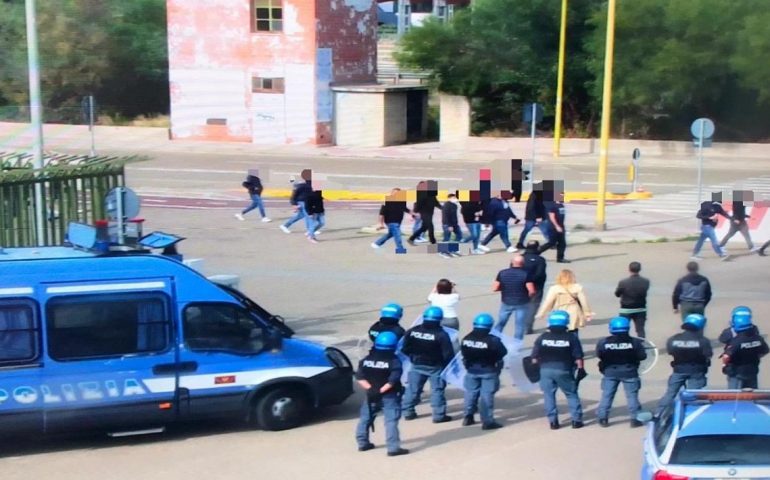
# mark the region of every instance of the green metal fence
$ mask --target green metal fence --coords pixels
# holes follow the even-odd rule
[[[44,168],[38,172],[32,170],[32,156],[24,153],[0,153],[0,246],[8,247],[48,245],[61,245],[65,239],[67,225],[72,221],[92,224],[96,220],[105,218],[105,196],[112,188],[125,185],[125,164],[143,158],[137,157],[98,156],[94,157],[58,154],[47,154],[44,159]],[[36,185],[40,185],[44,218],[39,240],[36,226]]]

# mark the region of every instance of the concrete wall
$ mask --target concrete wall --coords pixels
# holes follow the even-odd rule
[[[171,111],[171,137],[178,138],[213,140],[248,141],[259,143],[315,143],[320,132],[316,124],[316,91],[314,79],[316,64],[316,0],[283,0],[283,32],[251,32],[251,0],[167,0]],[[251,76],[285,78],[285,94],[251,93]],[[226,119],[226,125],[206,125],[207,119]]]
[[[470,103],[466,97],[443,94],[440,94],[440,142],[448,142],[461,141],[467,139],[470,135],[470,124],[471,114]]]
[[[341,146],[362,146],[375,147],[384,145],[385,119],[384,110],[385,96],[381,93],[343,92],[334,92],[334,104],[335,116],[334,120],[335,144]]]

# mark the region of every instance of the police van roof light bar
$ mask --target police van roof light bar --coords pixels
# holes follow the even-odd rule
[[[682,393],[682,400],[686,402],[699,401],[751,401],[770,400],[770,390],[762,390],[744,389],[742,390],[712,390],[686,391]]]

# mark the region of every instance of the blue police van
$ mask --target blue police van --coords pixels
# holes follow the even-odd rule
[[[277,316],[272,315],[234,288],[216,284],[174,258],[146,250],[99,253],[67,247],[9,248],[0,252],[0,431],[1,435],[97,430],[118,434],[158,431],[175,421],[222,418],[241,418],[267,430],[282,430],[300,425],[313,408],[341,403],[353,393],[352,364],[340,350],[293,338],[293,331]]]
[[[680,393],[675,403],[664,410],[656,421],[650,423],[644,442],[644,461],[641,473],[642,480],[673,480],[770,479],[770,390],[686,390]]]

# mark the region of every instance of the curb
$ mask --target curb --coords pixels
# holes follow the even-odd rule
[[[387,194],[379,192],[370,192],[343,190],[323,190],[323,196],[326,201],[369,201],[384,202]],[[652,192],[633,192],[620,194],[607,192],[605,195],[605,200],[633,200],[648,199],[653,197]],[[565,202],[576,201],[585,201],[596,200],[600,197],[597,192],[574,192],[565,192]],[[265,188],[262,195],[267,198],[283,198],[287,199],[291,197],[292,190],[288,189],[275,189]],[[448,193],[454,193],[454,191],[442,190],[438,192],[438,200],[446,201]],[[411,190],[407,192],[407,201],[412,202],[416,201],[416,192]],[[522,194],[521,200],[526,201],[529,196],[528,192]]]

